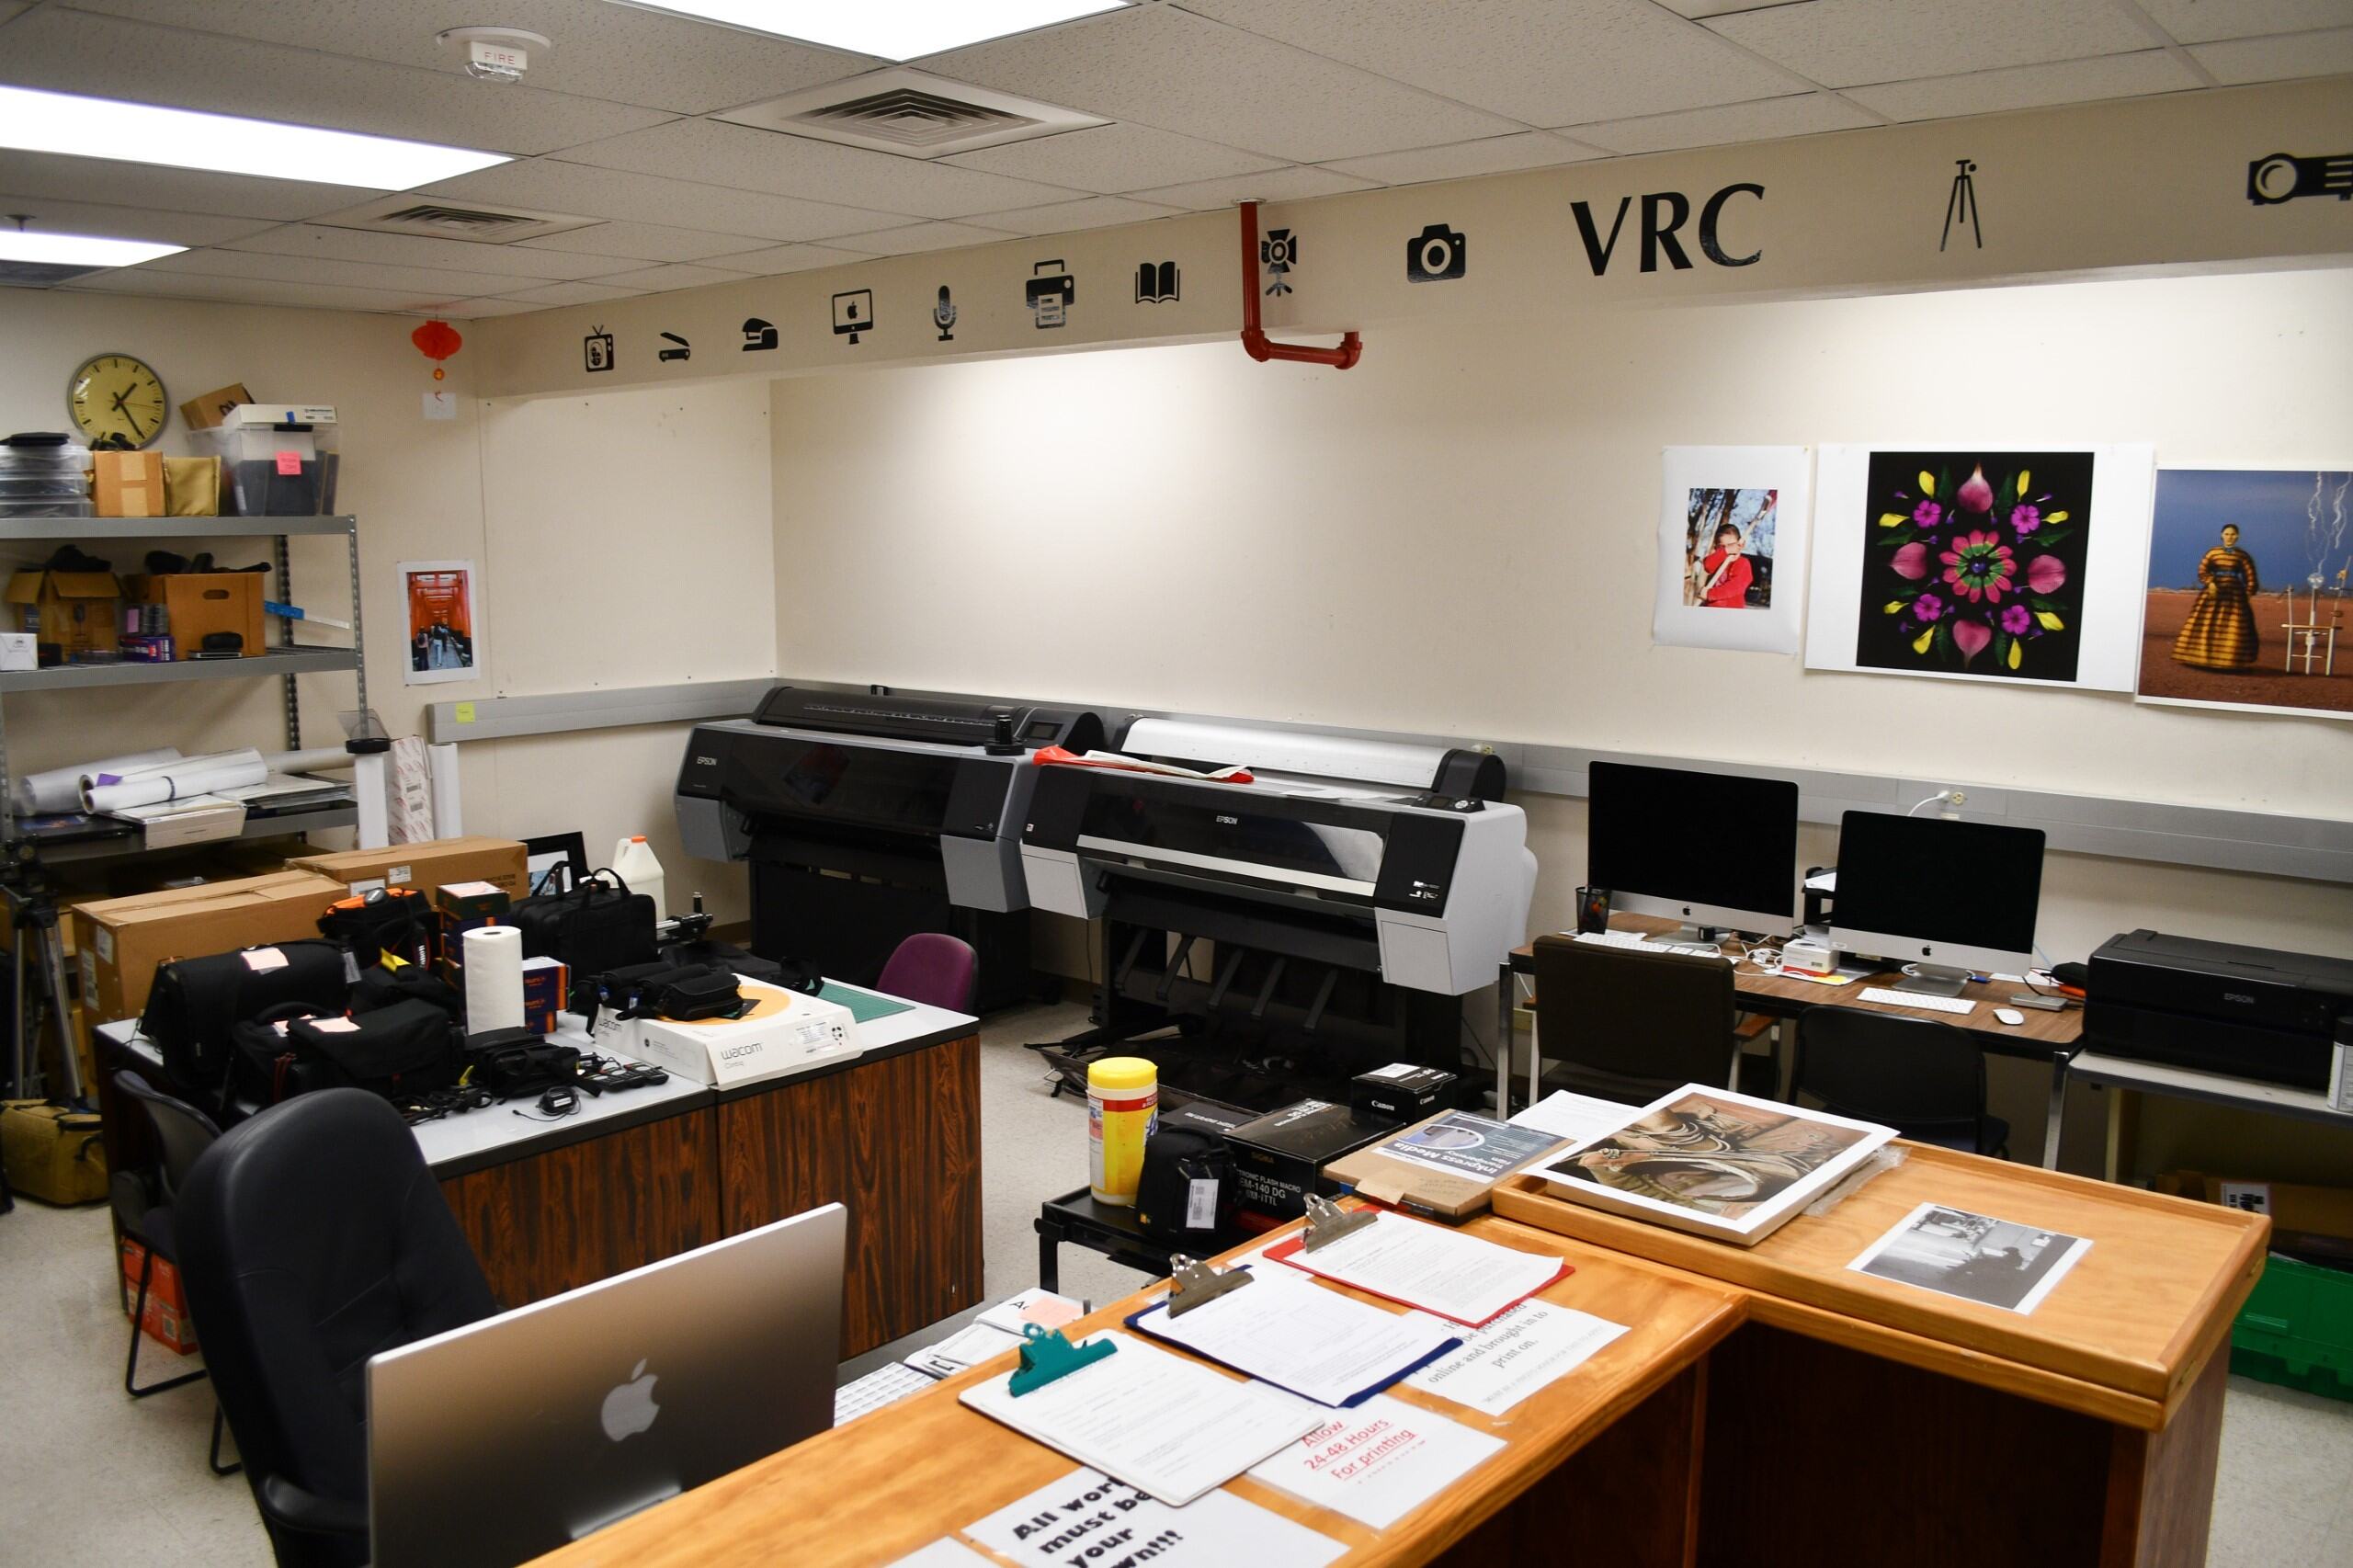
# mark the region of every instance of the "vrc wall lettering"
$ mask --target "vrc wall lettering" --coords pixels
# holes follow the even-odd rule
[[[1672,270],[1688,270],[1694,265],[1678,236],[1693,212],[1689,198],[1678,191],[1647,193],[1641,197],[1640,270],[1646,273],[1658,270],[1662,256]],[[1710,196],[1699,210],[1696,234],[1700,250],[1710,262],[1722,267],[1744,267],[1756,263],[1762,256],[1761,246],[1742,256],[1730,254],[1722,244],[1721,227],[1725,206],[1735,195],[1764,199],[1763,186],[1744,182],[1726,186]],[[1572,209],[1587,259],[1596,277],[1604,275],[1613,259],[1634,197],[1621,197],[1606,236],[1601,233],[1589,202],[1573,201]]]

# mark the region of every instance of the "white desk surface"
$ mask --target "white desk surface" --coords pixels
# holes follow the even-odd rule
[[[2330,1109],[2324,1092],[2211,1073],[2176,1065],[2117,1057],[2087,1051],[2077,1052],[2067,1066],[2068,1076],[2136,1090],[2332,1123],[2353,1130],[2353,1117]]]

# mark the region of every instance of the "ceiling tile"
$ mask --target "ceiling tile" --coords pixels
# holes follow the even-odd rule
[[[1401,185],[1472,176],[1556,165],[1595,157],[1597,153],[1546,132],[1526,133],[1336,162],[1324,167],[1386,185]]]
[[[375,264],[224,249],[195,249],[142,264],[145,269],[211,276],[404,291],[429,299],[499,293],[517,286],[516,278],[494,274]]]
[[[1108,194],[1279,167],[1280,162],[1233,148],[1136,124],[1114,123],[951,156],[943,162],[1079,190]]]
[[[2251,39],[2193,46],[2188,52],[2222,83],[2234,85],[2353,72],[2353,27],[2273,38]]]
[[[1835,87],[1910,79],[2143,50],[2152,40],[2124,6],[2052,3],[2049,0],[1809,0],[1801,4],[1714,17],[1705,26],[1818,83]]]
[[[436,34],[451,28],[489,22],[539,32],[555,40],[555,51],[532,65],[526,79],[535,88],[693,114],[730,108],[881,66],[880,60],[627,6],[569,0],[72,0],[75,7],[458,74],[454,59],[436,45]]]
[[[644,292],[661,292],[744,279],[748,274],[698,265],[670,264],[663,266],[613,274],[595,280],[622,289]]]
[[[1526,128],[1164,4],[1140,6],[933,57],[924,66],[938,74],[1038,97],[1100,115],[1302,162],[1316,162],[1505,133]]]
[[[2181,42],[2207,42],[2244,37],[2333,28],[2348,21],[2347,0],[2140,0],[2140,8]]]
[[[686,170],[707,183],[777,195],[833,201],[880,211],[929,218],[957,217],[989,209],[1035,204],[1074,194],[1065,189],[965,168],[729,123],[687,119],[563,152],[562,161],[668,177]]]
[[[0,0],[0,24],[4,24],[9,19],[28,9],[31,0]]]
[[[351,206],[363,194],[359,187],[176,169],[64,155],[0,150],[0,187],[33,198],[282,222],[297,220]]]
[[[1853,128],[1876,123],[1868,114],[1824,94],[1804,94],[1757,102],[1565,128],[1566,134],[1613,153],[1637,153],[1783,138]]]
[[[506,300],[523,301],[546,306],[567,306],[635,296],[643,290],[604,284],[566,281],[543,285],[510,291],[498,297]]]
[[[1008,233],[959,222],[935,222],[892,228],[866,234],[841,236],[829,242],[835,247],[870,256],[904,255],[993,243],[1015,236]]]
[[[1558,125],[1756,99],[1809,86],[1644,0],[1481,0],[1476,6],[1434,6],[1421,0],[1184,0],[1187,6],[1253,31],[1531,125]]]
[[[627,222],[605,222],[591,226],[517,242],[514,248],[562,252],[575,252],[647,261],[697,261],[756,245],[757,237]]]
[[[648,175],[536,158],[495,166],[424,188],[432,195],[745,235],[769,241],[819,240],[882,226],[898,215]]]
[[[402,313],[426,314],[455,320],[475,319],[491,316],[526,313],[548,308],[546,305],[509,296],[497,298],[482,298],[437,302],[429,306],[414,307]]]
[[[261,114],[267,119],[514,153],[536,153],[659,122],[663,113],[520,86],[487,85],[448,72],[432,72],[50,7],[11,24],[0,60],[0,80],[40,88],[230,114]]]
[[[389,233],[313,223],[275,228],[237,241],[232,248],[282,256],[428,267],[529,278],[566,279],[608,274],[626,267],[633,258],[544,251],[527,251],[517,245],[460,241],[430,236]]]
[[[170,211],[141,207],[125,207],[7,194],[0,196],[0,213],[28,215],[32,229],[48,233],[146,240],[190,245],[218,244],[268,229],[269,221]]]
[[[1699,18],[1735,12],[1767,8],[1776,5],[1799,4],[1802,0],[1658,0],[1659,4],[1687,17]]]
[[[1099,196],[1080,200],[975,216],[976,224],[1017,234],[1058,234],[1088,229],[1139,222],[1176,214],[1179,210],[1115,196]]]
[[[131,268],[99,274],[73,283],[73,290],[133,294],[281,307],[301,307],[374,312],[402,312],[444,303],[415,292],[217,277],[200,274]]]
[[[867,254],[813,244],[790,244],[711,257],[714,265],[758,276],[775,276],[829,266],[873,259]]]
[[[1896,121],[1972,115],[2198,88],[2205,84],[2168,51],[2153,49],[2136,53],[1849,88],[1845,96]]]
[[[1138,199],[1196,210],[1212,210],[1247,199],[1276,201],[1302,199],[1374,187],[1376,183],[1321,167],[1296,166],[1273,171],[1157,188],[1136,193]]]

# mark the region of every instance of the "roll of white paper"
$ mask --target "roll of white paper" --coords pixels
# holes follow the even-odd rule
[[[124,808],[161,803],[221,789],[259,784],[266,780],[268,770],[258,751],[249,749],[145,767],[124,774],[114,770],[84,776],[81,796],[85,811],[102,813]]]
[[[17,781],[16,791],[17,804],[21,814],[75,812],[82,811],[81,784],[85,774],[116,773],[176,760],[181,756],[176,748],[164,747],[30,775]]]
[[[1123,739],[1122,749],[1131,756],[1182,758],[1214,766],[1239,764],[1253,769],[1409,786],[1417,789],[1432,788],[1448,748],[1291,731],[1183,721],[1143,719],[1134,722]]]
[[[262,757],[270,773],[304,774],[318,771],[334,771],[353,767],[354,758],[342,745],[328,747],[267,754]]]
[[[521,935],[518,926],[490,926],[465,932],[461,939],[464,991],[468,1032],[475,1035],[491,1029],[521,1027],[524,1021]]]
[[[464,835],[457,745],[445,743],[427,745],[434,836],[447,838]]]

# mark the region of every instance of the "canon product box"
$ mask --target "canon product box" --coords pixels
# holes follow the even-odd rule
[[[854,1014],[840,1005],[738,976],[740,991],[755,1006],[742,1018],[683,1022],[650,1017],[629,1021],[635,1033],[634,1048],[614,1047],[617,1051],[716,1088],[784,1077],[856,1057],[863,1051]],[[606,1016],[600,1013],[597,1036],[603,1049]]]
[[[1440,1069],[1407,1063],[1394,1063],[1359,1074],[1351,1080],[1351,1107],[1360,1118],[1384,1121],[1393,1126],[1424,1118],[1443,1106],[1456,1081],[1456,1074]]]
[[[1388,1124],[1358,1118],[1350,1107],[1306,1098],[1234,1127],[1225,1136],[1236,1166],[1238,1217],[1246,1227],[1266,1228],[1302,1216],[1307,1195],[1317,1190],[1322,1166],[1387,1135],[1393,1129]]]

